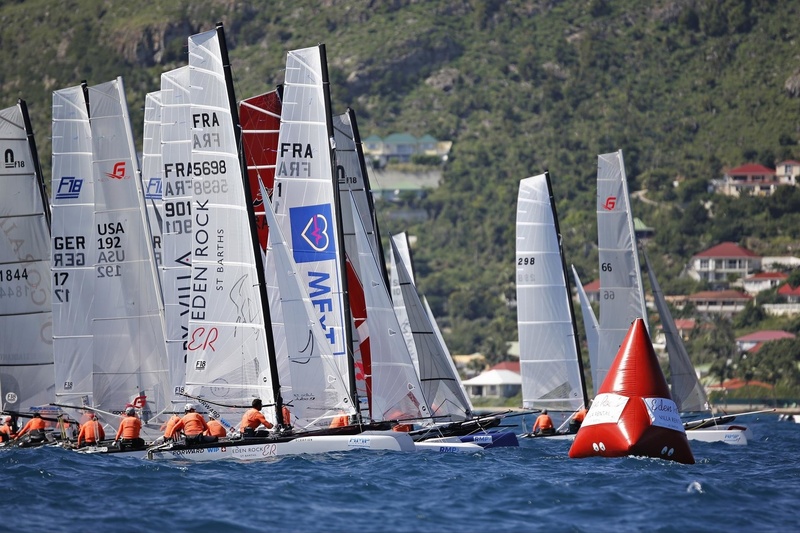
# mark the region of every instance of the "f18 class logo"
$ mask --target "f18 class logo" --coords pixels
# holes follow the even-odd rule
[[[332,237],[331,214],[331,204],[319,204],[319,205],[291,208],[290,213],[293,253],[295,261],[299,263],[317,261],[323,261],[335,258],[335,241]]]
[[[603,208],[610,211],[614,209],[616,204],[616,197],[610,196],[611,197],[607,197],[604,205]]]
[[[125,165],[126,167],[124,160],[119,162],[115,163],[112,173],[106,173],[106,176],[110,178],[115,179],[121,180],[125,178]]]

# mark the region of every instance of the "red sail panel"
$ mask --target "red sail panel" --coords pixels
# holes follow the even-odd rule
[[[367,398],[370,417],[372,414],[372,380],[371,357],[369,334],[367,326],[367,312],[366,301],[363,286],[349,258],[346,261],[347,280],[351,315],[358,337],[358,349],[354,351],[354,363],[356,374],[356,385],[359,398]]]
[[[274,186],[274,180],[281,111],[281,102],[278,89],[243,100],[239,104],[239,112],[242,131],[244,151],[256,218],[259,240],[262,250],[266,251],[268,240],[268,229],[264,213],[263,200],[259,186],[259,180],[270,195]]]

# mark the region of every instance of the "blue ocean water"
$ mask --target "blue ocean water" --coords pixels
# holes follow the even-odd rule
[[[742,418],[755,435],[747,446],[692,442],[696,465],[685,465],[654,459],[632,458],[604,459],[568,459],[569,441],[522,440],[520,448],[496,448],[475,455],[357,451],[324,455],[285,457],[271,462],[157,463],[138,459],[79,454],[58,448],[0,450],[1,530],[65,532],[238,531],[337,532],[492,531],[593,532],[800,531],[800,464],[800,424],[779,421],[773,414]]]

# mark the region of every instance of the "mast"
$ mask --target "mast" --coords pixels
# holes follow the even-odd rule
[[[365,190],[371,217],[373,222],[373,230],[379,249],[378,259],[385,277],[386,286],[391,287],[389,280],[385,256],[382,252],[381,245],[382,241],[372,194],[360,134],[357,124],[355,111],[351,108],[347,108],[347,113],[351,122],[353,133],[353,139],[364,183]]]
[[[265,274],[258,234],[252,193],[247,173],[247,164],[242,147],[241,128],[239,121],[238,107],[235,96],[231,68],[223,26],[220,21],[216,27],[219,41],[230,110],[234,128],[234,132],[240,163],[240,172],[242,180],[245,198],[245,205],[248,215],[248,221],[253,249],[262,310],[264,319],[269,361],[276,420],[279,426],[284,424],[282,412],[283,402],[280,390],[280,382],[277,365],[275,345],[269,311],[269,300],[267,295]]]
[[[26,100],[18,99],[18,104],[21,111],[25,130],[29,147],[31,154],[38,187],[41,196],[44,215],[49,233],[52,224],[51,219],[51,211],[43,175],[41,168],[35,141],[33,130],[28,111]]]
[[[331,112],[330,86],[325,44],[318,45],[321,61],[321,69],[324,103],[326,111],[326,124],[329,142],[328,146],[332,163],[331,172],[334,192],[333,199],[333,204],[338,227],[342,228],[343,222],[339,186],[336,171],[337,167],[333,124]],[[349,368],[349,386],[351,398],[354,407],[359,406],[356,388],[355,366],[354,356],[352,350],[352,333],[350,329],[351,317],[347,279],[347,275],[342,275],[342,292],[344,304],[344,325],[343,329],[345,350]],[[344,274],[347,270],[343,231],[338,231],[336,236],[337,246],[343,251],[339,255],[340,269]],[[361,424],[361,414],[360,409],[356,409],[357,422]]]
[[[556,234],[558,238],[558,244],[564,278],[566,286],[569,312],[572,326],[578,365],[580,374],[581,388],[584,401],[584,407],[588,407],[588,395],[586,385],[585,375],[574,309],[570,281],[564,254],[562,235],[560,231],[559,220],[557,213],[556,203],[553,194],[549,170],[545,170],[545,179],[547,186],[548,195],[552,209]]]

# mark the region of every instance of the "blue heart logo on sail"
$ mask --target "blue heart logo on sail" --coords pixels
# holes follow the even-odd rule
[[[327,219],[319,215],[314,215],[308,222],[302,234],[303,237],[314,250],[323,251],[328,246],[329,237],[327,232],[328,228],[328,224]]]
[[[293,256],[297,263],[331,260],[335,259],[335,240],[332,236],[333,228],[330,224],[332,211],[330,204],[320,204],[316,205],[290,208],[289,213],[291,225]]]

